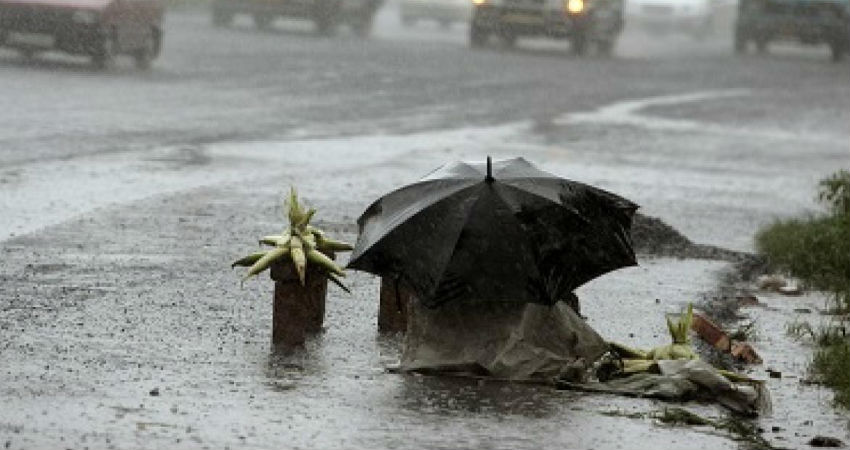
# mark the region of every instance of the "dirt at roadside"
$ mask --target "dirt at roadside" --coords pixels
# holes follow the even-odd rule
[[[632,230],[633,245],[636,253],[655,256],[695,259],[708,259],[726,261],[747,266],[759,264],[760,258],[750,253],[730,250],[710,245],[696,244],[659,218],[639,214],[635,214]]]

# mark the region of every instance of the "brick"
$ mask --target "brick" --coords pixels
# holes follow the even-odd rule
[[[699,337],[717,349],[724,352],[729,352],[731,347],[731,343],[730,339],[726,333],[710,320],[701,314],[695,313],[693,319],[691,328]]]
[[[746,342],[736,342],[738,341],[732,343],[730,353],[735,358],[750,364],[760,364],[763,362],[761,358],[752,346]]]

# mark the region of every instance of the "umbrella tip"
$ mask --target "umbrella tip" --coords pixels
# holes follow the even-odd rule
[[[492,175],[492,163],[491,158],[489,155],[487,158],[487,171],[485,179],[486,182],[491,183],[495,180],[494,179]]]

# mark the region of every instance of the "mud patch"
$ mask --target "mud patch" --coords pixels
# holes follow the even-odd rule
[[[726,249],[720,247],[695,243],[659,218],[639,214],[635,215],[632,231],[633,242],[636,253],[655,256],[683,258],[690,259],[706,259],[731,262],[748,266],[756,263],[761,260],[754,254]]]

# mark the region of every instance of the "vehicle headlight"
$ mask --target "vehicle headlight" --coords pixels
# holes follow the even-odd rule
[[[71,18],[74,23],[83,24],[87,24],[87,25],[96,23],[98,20],[98,14],[94,11],[81,10],[74,12]]]
[[[480,6],[485,4],[489,1],[487,0],[472,0],[473,5],[478,6]]]
[[[573,14],[577,14],[583,12],[585,7],[584,0],[564,0],[566,11]]]

